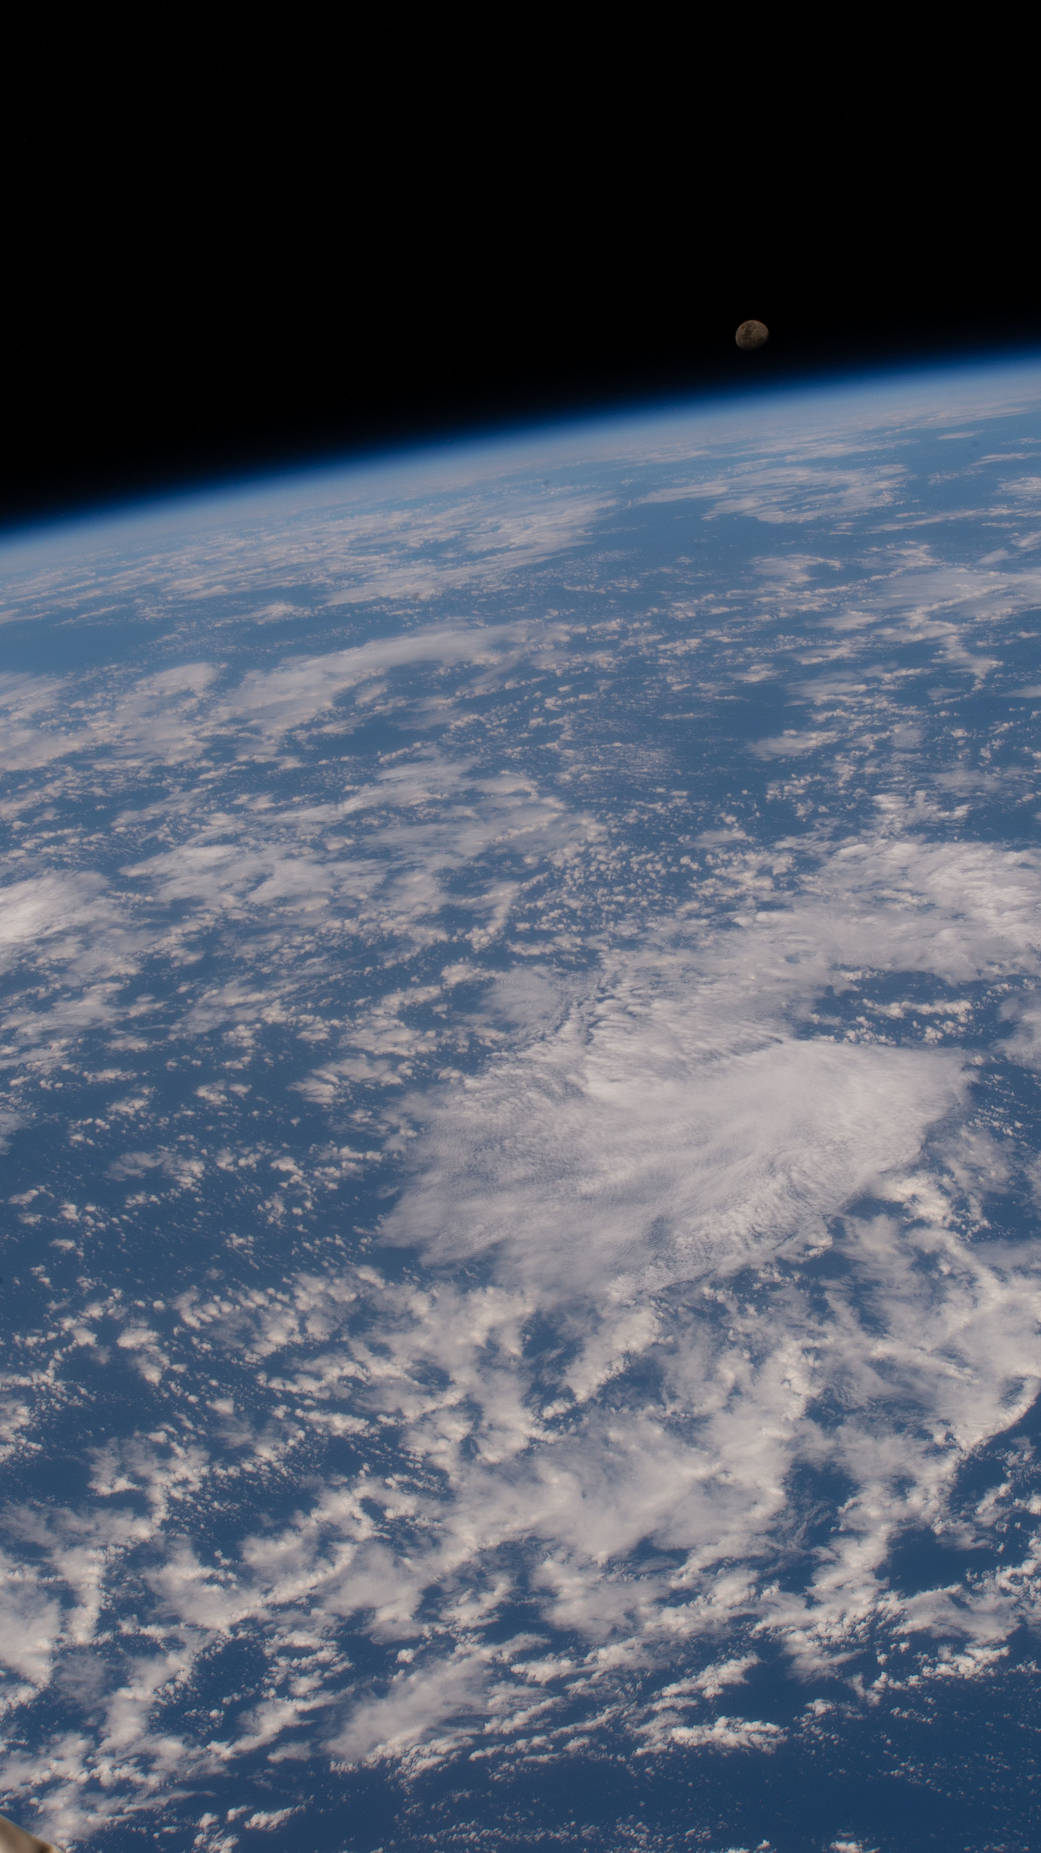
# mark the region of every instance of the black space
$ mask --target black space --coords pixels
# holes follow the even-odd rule
[[[0,357],[4,370],[0,531],[42,516],[295,462],[620,403],[881,367],[893,362],[1041,349],[1041,301],[1019,193],[945,154],[942,185],[929,169],[879,165],[877,123],[852,179],[850,135],[835,118],[821,147],[793,154],[786,133],[740,153],[707,139],[688,144],[683,120],[665,141],[648,140],[653,112],[582,125],[581,137],[531,153],[542,119],[514,116],[496,140],[492,95],[477,126],[464,116],[449,136],[434,100],[411,140],[369,116],[353,142],[333,126],[310,138],[306,95],[286,117],[266,98],[264,124],[238,122],[221,146],[194,147],[197,119],[180,115],[161,146],[148,136],[149,95],[141,92],[131,134],[122,118],[103,143],[93,116],[63,144],[57,185],[31,177],[15,194],[7,225],[8,285],[0,302]],[[742,355],[732,339],[738,322],[754,315],[772,331],[762,352]]]

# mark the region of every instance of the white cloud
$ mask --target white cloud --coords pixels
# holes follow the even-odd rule
[[[704,520],[724,515],[744,515],[771,525],[828,521],[840,528],[851,517],[893,504],[905,487],[907,471],[899,464],[868,462],[852,467],[819,467],[811,462],[765,463],[758,460],[737,463],[724,475],[709,474],[694,481],[648,492],[641,500],[651,503],[693,499],[709,501],[713,506],[701,513]]]

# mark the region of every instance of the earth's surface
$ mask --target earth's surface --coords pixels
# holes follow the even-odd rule
[[[68,1850],[671,1853],[1026,1849],[1038,1800],[1041,1436],[1041,366],[1030,356],[608,418],[221,491],[10,538],[1,551],[4,1310],[0,1808]]]

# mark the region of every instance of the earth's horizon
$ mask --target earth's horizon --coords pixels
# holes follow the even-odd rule
[[[68,1853],[246,1853],[283,1846],[332,1853],[583,1848],[589,1853],[1004,1853],[1027,1848],[1036,1811],[1041,1535],[1041,839],[1041,357],[1032,355],[593,417],[185,494],[0,537],[2,805],[0,1115],[5,1180],[0,1810]]]

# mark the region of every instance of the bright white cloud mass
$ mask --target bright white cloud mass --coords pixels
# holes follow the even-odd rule
[[[1020,1676],[1022,1639],[1041,1622],[1041,1493],[1030,1434],[1041,1378],[1041,1163],[1037,1157],[1041,942],[1036,621],[1041,377],[1028,370],[750,412],[599,426],[386,479],[318,479],[260,499],[12,553],[3,574],[3,820],[11,835],[0,892],[8,1322],[0,1448],[7,1477],[0,1598],[3,1805],[69,1850],[176,1834],[213,1853],[307,1828],[312,1793],[379,1773],[418,1794],[429,1773],[461,1767],[504,1784],[584,1757],[703,1770],[835,1741],[862,1719]],[[474,1819],[459,1846],[543,1845]],[[612,1848],[688,1843],[618,1820]],[[831,1846],[867,1846],[838,1818]]]

